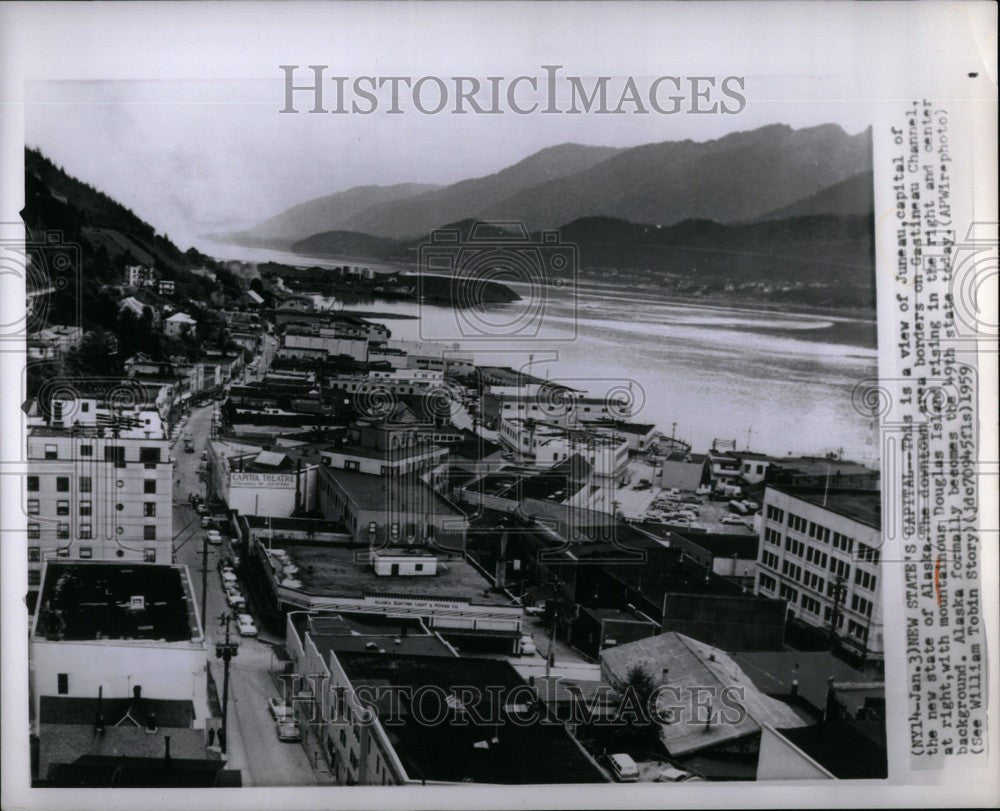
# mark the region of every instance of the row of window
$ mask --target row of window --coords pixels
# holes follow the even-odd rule
[[[769,527],[765,527],[764,538],[765,542],[780,546],[782,539],[782,534],[778,531]]]
[[[877,583],[877,579],[875,575],[871,574],[860,569],[856,569],[854,575],[854,583],[859,586],[869,591],[874,591]]]
[[[853,594],[851,603],[852,609],[862,614],[867,617],[871,617],[873,610],[873,603],[870,601],[856,594]]]
[[[801,605],[804,610],[818,617],[821,609],[821,603],[813,597],[803,594],[801,600]]]
[[[28,563],[41,563],[41,551],[39,547],[28,547]],[[78,558],[85,560],[93,559],[93,547],[81,545],[78,549]],[[143,561],[152,563],[156,563],[156,548],[144,548],[143,553]],[[70,547],[61,547],[53,551],[56,558],[70,558]],[[29,570],[29,585],[37,585],[40,577],[40,569]]]
[[[802,568],[788,560],[784,560],[782,567],[782,573],[786,576],[797,581],[801,581]]]
[[[773,592],[777,585],[777,580],[766,573],[759,573],[759,584],[760,588],[773,593]]]
[[[76,479],[78,492],[85,493],[92,492],[93,484],[93,478],[88,476],[81,476]],[[30,474],[26,479],[26,488],[28,492],[41,492],[41,477]],[[56,476],[55,481],[55,492],[70,492],[70,476]],[[148,494],[155,494],[157,490],[157,483],[155,479],[143,479],[143,493]],[[120,481],[118,486],[123,486]]]
[[[772,569],[777,569],[779,561],[778,555],[764,549],[761,559],[763,564],[764,565]]]
[[[116,467],[124,467],[126,463],[125,456],[126,447],[119,445],[104,445],[104,461],[114,463]],[[139,447],[139,462],[148,465],[155,465],[161,463],[162,454],[160,447]],[[44,460],[56,460],[60,459],[58,444],[44,444]],[[75,449],[79,457],[93,457],[94,446],[90,444],[80,444]],[[69,459],[76,458],[71,455],[63,458]]]
[[[778,523],[784,523],[785,514],[783,510],[772,505],[767,505],[766,514],[767,519],[772,520]]]
[[[804,556],[805,548],[805,544],[789,536],[785,540],[785,549],[791,554],[801,558]]]
[[[79,500],[78,505],[78,514],[83,517],[92,515],[93,504],[91,500]],[[70,502],[66,500],[56,500],[56,516],[68,516],[70,512]],[[27,499],[26,507],[28,515],[40,515],[40,499]],[[148,517],[156,517],[156,502],[143,502],[143,516]],[[124,510],[124,505],[119,503],[116,508],[120,511]]]
[[[827,553],[822,552],[818,549],[810,546],[807,551],[806,558],[807,562],[814,564],[825,569],[828,564],[828,557]]]
[[[92,524],[86,522],[78,524],[77,533],[78,539],[85,540],[93,538]],[[56,526],[56,539],[66,540],[70,539],[70,526],[68,522],[58,522]],[[41,535],[41,525],[37,522],[27,522],[27,539],[39,539]],[[143,525],[143,540],[152,541],[157,540],[157,527],[153,525]]]
[[[880,551],[859,541],[857,545],[857,557],[859,561],[875,564],[879,564],[880,560]]]

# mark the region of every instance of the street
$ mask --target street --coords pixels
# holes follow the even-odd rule
[[[274,662],[272,647],[264,640],[251,637],[239,637],[235,622],[230,624],[231,638],[239,642],[238,655],[231,661],[227,733],[229,758],[232,765],[243,770],[244,786],[315,785],[317,779],[302,745],[278,741],[275,725],[267,706],[268,699],[280,695],[270,674]],[[177,463],[174,474],[174,562],[188,566],[200,612],[204,576],[203,555],[205,531],[201,529],[199,517],[187,499],[192,492],[205,496],[205,487],[197,478],[201,456],[210,435],[214,403],[192,410],[183,431],[192,434],[195,453],[184,452],[182,439],[177,441],[173,450]],[[215,643],[223,640],[225,631],[221,617],[233,611],[227,605],[218,570],[220,555],[226,554],[224,547],[208,546],[206,615],[202,619],[208,644],[209,666],[221,700],[223,680],[223,661],[215,657]]]

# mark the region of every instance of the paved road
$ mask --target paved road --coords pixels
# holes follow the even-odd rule
[[[275,663],[272,647],[262,640],[236,636],[235,624],[231,624],[231,632],[241,645],[231,665],[228,722],[228,749],[232,766],[243,770],[244,784],[253,786],[315,785],[317,780],[303,746],[296,743],[283,743],[278,740],[273,720],[267,708],[267,699],[279,695],[270,674]],[[205,495],[204,485],[197,479],[200,457],[209,437],[214,406],[210,405],[193,410],[183,431],[189,431],[193,437],[196,453],[186,453],[180,441],[175,449],[174,549],[176,562],[188,566],[200,611],[202,595],[204,534],[197,516],[187,500],[189,492]],[[223,681],[223,662],[214,656],[215,643],[224,638],[224,628],[219,618],[232,610],[227,605],[218,570],[219,557],[226,551],[209,545],[206,583],[207,605],[203,620],[209,647],[209,666],[221,697]]]

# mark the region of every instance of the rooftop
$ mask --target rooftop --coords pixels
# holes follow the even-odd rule
[[[490,584],[474,567],[460,557],[441,554],[438,558],[437,574],[430,576],[377,576],[368,560],[368,547],[354,544],[333,544],[311,545],[285,542],[283,548],[299,571],[293,577],[303,584],[299,590],[317,596],[360,597],[369,596],[392,596],[466,601],[482,605],[511,605],[508,599],[490,589]]]
[[[387,656],[364,653],[340,653],[337,657],[351,681],[360,685],[424,688],[420,695],[439,696],[453,712],[446,713],[449,718],[459,717],[454,723],[430,724],[413,720],[408,703],[404,699],[397,722],[384,728],[409,778],[434,781],[497,784],[539,784],[604,782],[601,774],[561,724],[513,722],[503,697],[509,694],[523,705],[527,691],[523,681],[510,664],[503,660],[426,656]],[[471,705],[460,702],[455,687],[479,689],[481,699]],[[497,723],[482,724],[479,718],[495,716]],[[500,713],[489,706],[499,694]],[[426,687],[439,688],[426,694]]]
[[[40,590],[34,635],[36,639],[59,641],[116,640],[201,643],[202,634],[199,626],[185,567],[171,565],[75,561],[71,563],[48,562]]]
[[[867,677],[827,651],[787,651],[757,651],[733,652],[729,654],[762,692],[774,696],[789,696],[793,680],[798,682],[798,694],[816,710],[822,711],[826,706],[831,677],[835,682],[869,682]]]
[[[438,516],[464,517],[462,512],[418,478],[411,476],[386,477],[326,467],[320,469],[333,480],[361,510],[390,510],[394,514],[418,513],[422,515],[431,511]]]
[[[189,700],[181,700],[142,698],[97,698],[61,696],[39,696],[39,724],[77,725],[94,726],[99,710],[107,726],[145,726],[153,717],[159,727],[180,728],[189,728],[195,718],[193,703]]]
[[[318,615],[296,613],[292,619],[299,634],[308,633],[324,662],[328,662],[330,652],[363,652],[398,655],[428,655],[443,656],[454,655],[449,647],[436,635],[429,632],[419,619],[409,618],[390,618],[377,615],[360,615],[340,614]]]
[[[839,779],[883,779],[887,777],[887,756],[884,723],[877,721],[855,721],[847,720],[796,728],[782,728],[778,730],[785,738]]]
[[[683,716],[663,724],[660,731],[661,739],[668,752],[677,757],[736,740],[758,732],[763,724],[778,727],[797,727],[806,724],[790,706],[765,695],[758,689],[727,653],[676,632],[670,632],[606,649],[601,654],[602,665],[617,683],[626,683],[629,670],[636,666],[642,667],[656,684],[668,684],[681,689],[742,687],[741,704],[744,711],[737,722],[732,722],[731,708],[724,705],[723,696],[728,694],[721,689],[705,694],[706,703],[711,704],[711,716],[701,709],[701,715]],[[676,699],[668,699],[660,709],[671,713],[667,706]],[[705,716],[718,719],[713,722],[705,722]]]
[[[828,488],[800,488],[768,485],[768,487],[868,526],[877,530],[881,530],[881,492],[877,490],[860,490]]]

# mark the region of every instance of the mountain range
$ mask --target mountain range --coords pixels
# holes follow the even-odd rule
[[[325,231],[351,231],[398,240],[422,237],[445,224],[466,219],[520,221],[531,231],[559,227],[582,218],[605,217],[666,227],[690,218],[732,223],[809,214],[864,215],[871,211],[871,164],[870,131],[851,136],[835,124],[797,130],[784,125],[772,125],[706,142],[668,141],[623,149],[567,144],[546,148],[495,174],[430,189],[413,184],[382,187],[359,187],[298,205],[238,235],[241,240],[283,247]]]

